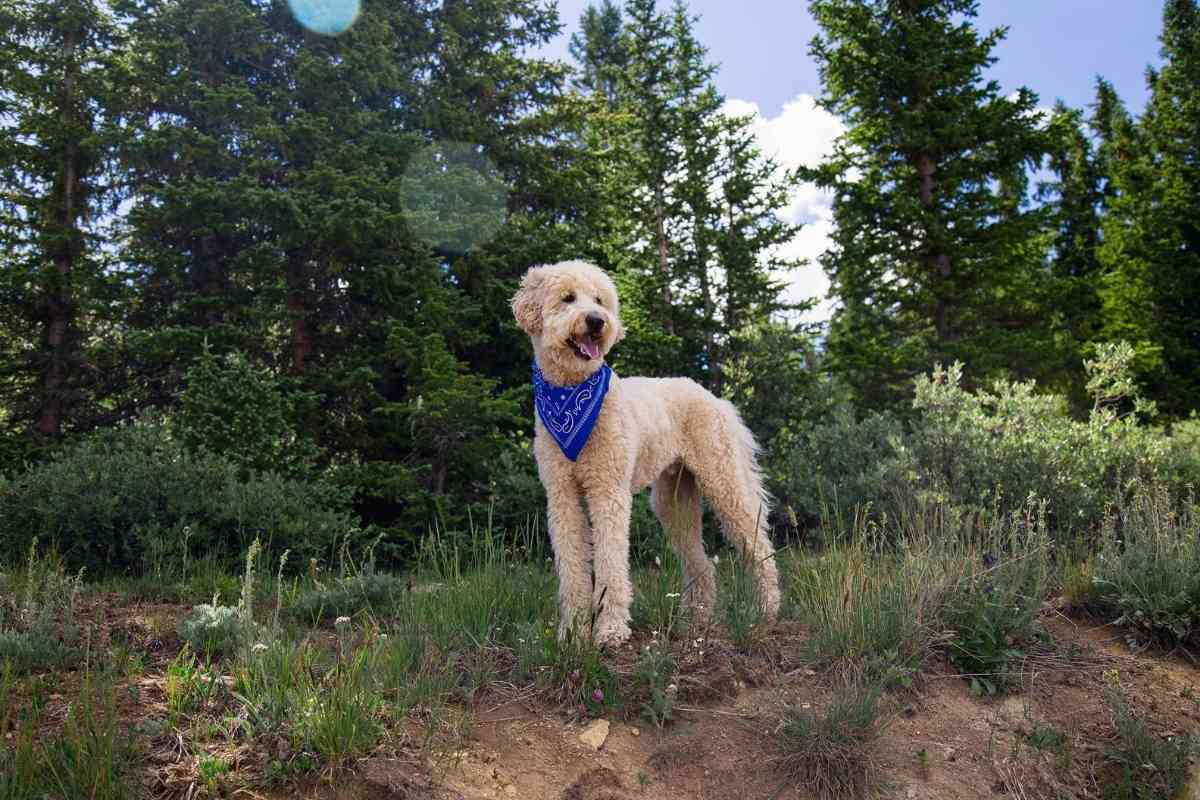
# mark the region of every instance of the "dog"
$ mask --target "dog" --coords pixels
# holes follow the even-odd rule
[[[535,394],[535,458],[548,498],[548,525],[559,583],[559,639],[588,623],[595,642],[616,645],[628,640],[632,591],[629,566],[630,518],[633,494],[651,486],[654,511],[682,561],[684,573],[683,603],[694,614],[707,617],[716,602],[716,573],[704,550],[701,527],[701,497],[705,498],[720,519],[724,535],[753,566],[761,607],[767,619],[777,616],[780,600],[774,552],[766,527],[768,501],[757,462],[758,446],[734,406],[687,378],[618,377],[603,361],[608,353],[625,335],[615,283],[600,268],[578,260],[530,268],[510,304],[517,322],[533,341]]]

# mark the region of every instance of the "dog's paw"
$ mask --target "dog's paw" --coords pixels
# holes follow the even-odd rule
[[[631,631],[626,620],[599,620],[593,632],[594,642],[599,645],[616,646],[623,644],[631,637]]]

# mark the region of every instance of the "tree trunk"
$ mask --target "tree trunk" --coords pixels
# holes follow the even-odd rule
[[[696,253],[697,269],[704,307],[704,343],[705,357],[710,378],[709,390],[719,395],[722,378],[720,359],[715,340],[715,307],[710,282],[707,260],[707,250],[700,233],[700,224],[695,223],[694,246]],[[697,212],[696,219],[700,218]]]
[[[37,432],[47,436],[60,435],[66,403],[66,386],[69,375],[71,328],[73,309],[70,294],[70,280],[76,256],[78,233],[77,229],[79,177],[79,144],[76,138],[76,121],[73,117],[78,66],[75,61],[77,32],[69,30],[64,34],[63,47],[65,70],[62,87],[60,117],[65,138],[58,182],[58,208],[51,212],[57,233],[48,249],[53,272],[46,286],[45,340],[47,361],[43,376],[42,401],[36,425]]]
[[[666,332],[673,335],[675,331],[673,320],[673,298],[671,290],[671,282],[665,226],[664,194],[661,175],[655,189],[655,231],[658,253],[658,265],[662,283],[662,295],[666,316],[664,322]]]
[[[948,320],[949,304],[942,289],[952,270],[949,257],[931,242],[930,228],[926,225],[926,237],[929,250],[925,257],[928,268],[935,277],[935,302],[932,314],[939,342],[951,341],[952,335]],[[927,153],[918,153],[914,160],[919,179],[919,200],[928,209],[933,209],[934,201],[936,165],[932,156]]]
[[[313,341],[308,309],[304,297],[304,268],[300,258],[293,256],[289,261],[286,274],[287,286],[287,294],[286,305],[291,322],[291,373],[298,375],[305,372],[308,360],[313,350]]]

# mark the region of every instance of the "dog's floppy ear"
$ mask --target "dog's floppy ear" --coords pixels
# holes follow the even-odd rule
[[[541,334],[542,320],[542,307],[539,291],[550,271],[545,267],[534,267],[527,271],[522,280],[520,287],[512,299],[511,305],[514,316],[522,329],[532,337]]]

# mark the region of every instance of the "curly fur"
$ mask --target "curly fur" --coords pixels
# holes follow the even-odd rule
[[[586,445],[575,462],[568,460],[537,418],[534,448],[539,474],[547,490],[549,529],[559,581],[560,638],[595,611],[593,634],[598,642],[619,643],[628,638],[632,588],[629,573],[629,522],[633,494],[651,486],[655,512],[684,563],[685,601],[698,613],[710,612],[716,599],[715,570],[705,554],[701,534],[701,497],[705,498],[720,518],[725,536],[754,564],[762,607],[770,619],[777,614],[780,600],[774,552],[765,527],[768,499],[756,459],[758,445],[732,404],[716,397],[690,379],[621,378],[614,374],[601,413]],[[572,261],[530,269],[512,301],[513,315],[532,341],[535,357],[547,380],[558,386],[577,385],[602,366],[602,358],[584,360],[568,342],[587,333],[586,317],[598,314],[605,322],[598,336],[602,357],[624,336],[616,288],[604,271],[584,262]]]

